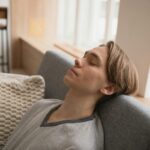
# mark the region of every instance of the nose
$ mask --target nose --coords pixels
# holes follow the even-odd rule
[[[82,67],[82,62],[81,58],[77,58],[76,60],[75,58],[75,67]]]

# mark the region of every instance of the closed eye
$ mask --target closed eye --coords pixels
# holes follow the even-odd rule
[[[83,57],[84,58],[86,58],[89,65],[95,66],[99,64],[98,63],[95,57],[92,57],[94,56],[89,53],[85,53]]]
[[[90,60],[89,63],[89,64],[93,66],[97,65],[97,64],[94,60]]]

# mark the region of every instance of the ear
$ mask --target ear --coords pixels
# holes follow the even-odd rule
[[[117,90],[116,86],[112,84],[109,85],[100,89],[100,92],[105,95],[110,95],[114,94]]]

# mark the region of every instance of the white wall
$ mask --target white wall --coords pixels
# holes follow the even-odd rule
[[[141,96],[145,96],[146,92],[146,91],[150,92],[150,89],[146,89],[146,83],[148,79],[148,75],[150,64],[150,15],[150,0],[120,0],[120,9],[118,23],[118,31],[116,40],[117,42],[126,52],[136,65],[138,69],[140,80],[140,86],[139,93]]]

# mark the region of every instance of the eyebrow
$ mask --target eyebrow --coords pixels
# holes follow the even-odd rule
[[[90,51],[86,51],[84,54],[84,56],[88,54],[89,54],[95,57],[98,61],[98,63],[101,63],[102,62],[100,57],[96,54],[95,53]]]

